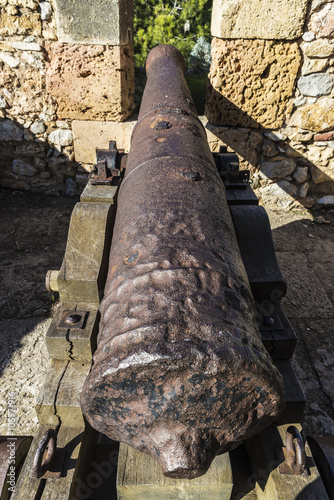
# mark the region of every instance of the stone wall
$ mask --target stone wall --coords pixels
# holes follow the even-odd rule
[[[257,194],[265,200],[270,200],[286,207],[300,205],[311,207],[316,204],[334,204],[334,48],[334,2],[326,0],[250,0],[244,2],[237,0],[214,0],[212,23],[212,59],[206,109],[207,125],[216,148],[222,142],[238,153],[243,167],[250,168]]]
[[[39,191],[56,194],[63,191],[70,195],[80,192],[87,180],[86,166],[75,159],[73,124],[75,120],[125,121],[133,112],[134,76],[132,34],[132,1],[122,0],[122,5],[116,0],[101,0],[94,2],[87,0],[0,0],[0,186],[26,190]]]

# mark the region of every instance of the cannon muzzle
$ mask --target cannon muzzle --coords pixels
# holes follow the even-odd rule
[[[100,307],[101,317],[98,345],[92,370],[85,383],[81,399],[83,411],[91,426],[115,440],[124,442],[155,457],[161,466],[165,475],[176,478],[192,478],[204,474],[219,451],[227,452],[271,423],[285,405],[283,382],[261,342],[254,302],[237,243],[223,185],[208,145],[205,130],[198,117],[184,78],[185,63],[180,52],[172,46],[163,45],[154,48],[149,54],[146,65],[148,78],[137,123],[134,130],[124,179],[119,190],[117,212],[110,254],[110,262],[104,297]]]

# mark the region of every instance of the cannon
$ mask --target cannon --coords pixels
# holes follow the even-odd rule
[[[147,80],[137,124],[134,129],[124,177],[120,186],[104,296],[100,308],[101,320],[93,367],[84,384],[81,399],[83,413],[91,426],[115,440],[123,442],[154,457],[159,463],[165,475],[174,478],[193,478],[205,474],[216,454],[232,450],[245,439],[257,433],[274,421],[284,408],[285,398],[283,381],[261,341],[254,300],[238,245],[222,179],[208,144],[204,127],[198,117],[184,78],[185,65],[181,53],[172,46],[162,45],[151,50],[146,62]]]
[[[212,155],[184,80],[184,60],[175,48],[161,45],[151,52],[147,61],[148,82],[128,157],[111,140],[109,149],[96,149],[96,167],[72,213],[65,253],[61,269],[47,272],[47,288],[59,293],[60,301],[45,338],[51,362],[45,384],[37,398],[38,429],[30,445],[19,451],[26,456],[16,482],[13,500],[32,498],[92,499],[117,498],[212,499],[333,499],[333,438],[306,438],[301,425],[306,401],[290,361],[298,340],[280,304],[287,288],[276,259],[268,216],[250,187],[249,171],[239,170],[238,156],[224,148]],[[8,473],[8,441],[17,437],[5,436],[1,467],[3,495],[10,493],[5,481]],[[91,427],[112,438],[103,437]]]

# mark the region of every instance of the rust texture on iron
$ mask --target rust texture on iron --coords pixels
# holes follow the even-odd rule
[[[283,382],[261,343],[254,303],[237,244],[222,182],[219,176],[208,145],[205,131],[198,117],[184,78],[184,62],[179,50],[165,45],[154,48],[149,54],[146,65],[148,79],[137,124],[133,132],[125,176],[119,192],[117,213],[104,298],[101,304],[101,324],[93,368],[85,383],[81,399],[83,412],[92,426],[113,439],[124,442],[156,458],[166,476],[178,478],[192,478],[204,474],[219,450],[225,452],[234,448],[244,439],[258,432],[272,421],[285,406]]]

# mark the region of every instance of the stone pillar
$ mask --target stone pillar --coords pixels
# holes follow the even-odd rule
[[[331,1],[307,0],[213,0],[212,27],[212,60],[206,106],[207,128],[228,146],[239,154],[243,167],[251,169],[258,196],[285,206],[313,206],[322,196],[333,194],[334,166],[334,144],[333,140],[334,122],[333,78],[332,69],[334,49],[334,7]]]
[[[133,44],[132,39],[133,15],[132,0],[25,0],[0,0],[0,146],[2,153],[0,159],[0,186],[57,194],[64,191],[71,196],[80,192],[87,181],[87,172],[92,166],[95,147],[107,146],[109,140],[117,139],[117,126],[133,113],[134,75]],[[78,158],[74,151],[76,140],[75,123],[89,125],[98,138],[102,122],[105,130],[111,122],[113,135],[106,134],[106,144],[91,144],[92,157],[86,166],[84,158]]]
[[[133,14],[132,0],[55,0],[55,8],[57,28],[57,42],[50,42],[45,45],[49,63],[46,78],[47,90],[58,102],[58,117],[62,119],[83,120],[110,120],[123,121],[130,116],[133,111],[134,72],[132,36]]]

